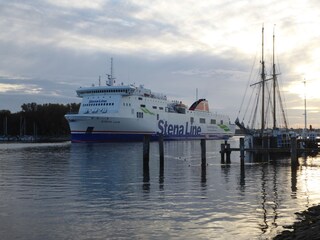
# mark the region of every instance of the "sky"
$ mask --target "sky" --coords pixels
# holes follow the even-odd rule
[[[275,32],[275,56],[282,99],[289,127],[304,127],[304,98],[307,104],[307,123],[316,128],[320,128],[319,118],[320,84],[320,44],[319,40],[320,2],[315,0],[250,0],[209,0],[205,1],[191,0],[178,1],[160,0],[147,1],[142,0],[0,0],[0,110],[5,109],[15,112],[20,111],[22,103],[67,103],[80,102],[75,93],[77,88],[99,83],[99,75],[103,83],[110,72],[110,59],[113,58],[114,75],[118,83],[133,83],[137,86],[141,84],[157,92],[166,94],[170,99],[182,101],[190,106],[197,97],[208,99],[210,108],[214,112],[228,115],[233,122],[237,117],[245,122],[250,120],[250,110],[245,109],[250,105],[246,97],[253,91],[252,83],[259,81],[259,64],[261,53],[262,26],[264,26],[264,46],[267,75],[271,73],[272,61],[272,36]]]

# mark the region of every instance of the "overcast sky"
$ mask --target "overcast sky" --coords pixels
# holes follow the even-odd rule
[[[290,127],[304,127],[304,95],[306,90],[308,113],[308,124],[319,127],[320,53],[320,1],[312,0],[267,0],[263,1],[237,0],[209,0],[205,1],[191,0],[178,1],[160,0],[28,0],[0,0],[0,109],[7,109],[13,112],[20,111],[22,103],[68,103],[81,101],[74,95],[77,87],[98,84],[99,75],[104,82],[110,70],[110,57],[114,58],[114,73],[118,82],[142,84],[156,92],[164,93],[171,99],[181,100],[190,106],[195,99],[198,88],[198,98],[207,98],[212,111],[227,114],[234,121],[239,114],[240,120],[248,118],[249,113],[245,113],[247,103],[241,104],[247,85],[259,81],[253,78],[259,74],[259,60],[261,56],[261,31],[263,23],[265,30],[265,54],[267,73],[271,73],[272,43],[272,34],[275,28],[276,40],[275,48],[277,68],[282,74],[278,76],[282,91],[285,109]],[[307,83],[305,89],[303,82],[305,78]],[[249,87],[248,96],[253,87]]]

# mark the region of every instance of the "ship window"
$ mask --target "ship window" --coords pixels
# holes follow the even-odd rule
[[[153,106],[153,109],[157,109],[157,106]]]
[[[143,112],[137,112],[137,118],[143,118]]]
[[[163,107],[159,107],[160,110],[163,110]]]
[[[142,100],[141,96],[140,98],[139,96],[138,100]]]
[[[205,118],[200,118],[200,123],[205,123]]]
[[[157,120],[159,120],[159,114],[157,114]]]
[[[222,119],[220,122],[220,124],[224,124]]]
[[[142,104],[141,103],[140,107],[146,107],[146,105]]]
[[[190,119],[191,125],[194,121],[194,118],[192,117],[190,117]]]
[[[211,119],[210,123],[212,124],[216,124],[216,119]]]

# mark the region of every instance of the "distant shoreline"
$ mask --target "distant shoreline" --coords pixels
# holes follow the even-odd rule
[[[70,141],[71,139],[72,138],[68,135],[69,136],[36,136],[38,137],[30,136],[0,136],[0,144],[3,143],[56,143]]]

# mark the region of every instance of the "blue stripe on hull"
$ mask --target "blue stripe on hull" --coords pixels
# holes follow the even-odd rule
[[[138,141],[142,141],[143,139],[144,134],[109,134],[111,133],[87,134],[73,133],[72,132],[71,137],[72,142],[125,142]],[[177,140],[192,140],[201,139],[205,136],[207,140],[208,139],[227,139],[231,136],[226,135],[183,135],[175,136],[171,135],[166,135],[165,137],[164,135],[164,140],[168,140],[172,141]],[[154,141],[158,139],[158,137],[155,133],[151,135],[151,140]]]

